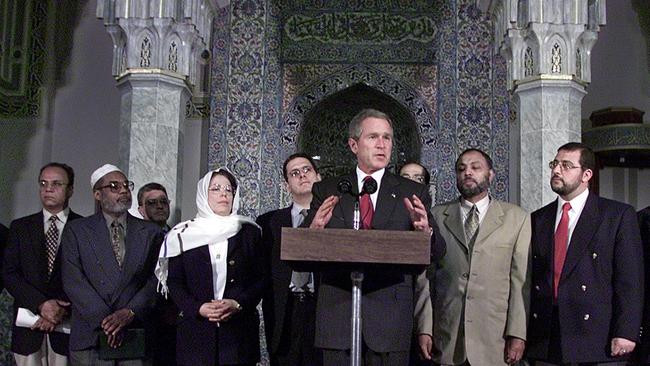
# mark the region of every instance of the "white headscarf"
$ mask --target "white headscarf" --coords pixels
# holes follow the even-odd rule
[[[238,233],[243,223],[249,223],[259,227],[252,219],[237,214],[240,202],[239,187],[235,191],[232,206],[232,210],[230,216],[221,216],[214,213],[208,202],[208,190],[211,179],[214,173],[221,171],[230,172],[224,167],[209,172],[198,182],[196,200],[198,212],[195,218],[178,224],[168,232],[161,248],[155,274],[158,279],[158,289],[163,295],[167,296],[168,258],[177,256],[188,250],[219,242],[224,241]]]

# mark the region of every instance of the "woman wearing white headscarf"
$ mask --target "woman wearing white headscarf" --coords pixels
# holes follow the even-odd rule
[[[260,359],[258,328],[259,318],[256,307],[263,294],[266,278],[264,257],[260,245],[260,229],[251,219],[237,214],[239,195],[235,177],[224,168],[209,172],[198,182],[196,199],[198,214],[194,219],[178,224],[169,232],[161,249],[156,274],[160,282],[161,292],[169,294],[180,310],[177,332],[177,361],[179,365],[255,365]]]

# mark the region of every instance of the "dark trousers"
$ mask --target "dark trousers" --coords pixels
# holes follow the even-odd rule
[[[549,341],[549,347],[548,360],[540,361],[529,360],[531,366],[623,366],[627,365],[627,361],[618,361],[603,363],[562,363],[561,335],[560,330],[559,312],[557,306],[553,306],[553,310],[551,320],[551,329]]]
[[[177,315],[179,311],[175,304],[170,299],[166,299],[159,294],[157,300],[154,310],[154,326],[151,349],[153,352],[153,366],[176,366],[176,325]]]
[[[272,365],[277,366],[321,366],[323,363],[321,350],[314,348],[316,300],[314,294],[298,293],[290,293],[286,308],[282,334],[278,349],[270,355]]]
[[[409,363],[409,351],[389,352],[375,352],[368,348],[364,343],[362,347],[362,362],[364,366],[407,366]],[[323,349],[324,366],[335,366],[350,365],[350,350],[343,350]]]

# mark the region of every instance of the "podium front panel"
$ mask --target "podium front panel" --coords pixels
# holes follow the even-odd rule
[[[349,229],[319,229],[297,228],[282,228],[281,260],[293,261],[388,264],[425,265],[430,264],[431,239],[428,233],[416,231],[355,230]]]

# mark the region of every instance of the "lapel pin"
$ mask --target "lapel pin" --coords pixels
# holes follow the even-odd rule
[[[391,194],[392,198],[396,198],[396,194],[394,193]]]

